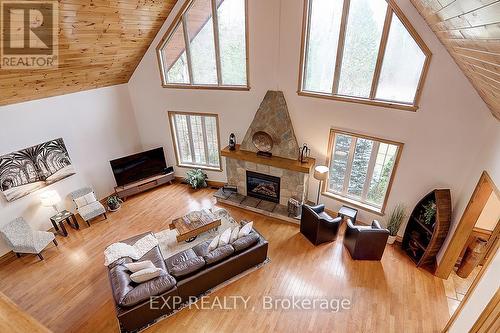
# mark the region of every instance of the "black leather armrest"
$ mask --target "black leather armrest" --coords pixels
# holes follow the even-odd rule
[[[341,217],[331,218],[333,217],[326,218],[328,217],[321,217],[320,220],[325,221],[327,223],[339,223],[343,220],[342,219]]]
[[[379,221],[375,220],[373,220],[372,225],[371,224],[372,228],[377,229],[382,229],[381,225],[380,225]]]
[[[351,219],[347,219],[347,228],[353,231],[359,232],[357,231],[359,231],[357,227],[354,225],[353,224]]]
[[[325,209],[325,205],[323,204],[318,204],[320,205],[313,206],[309,206],[312,210],[318,214],[322,213],[324,210]]]

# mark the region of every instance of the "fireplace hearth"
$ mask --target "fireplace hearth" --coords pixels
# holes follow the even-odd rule
[[[280,203],[280,178],[278,177],[250,171],[246,171],[247,196],[254,197],[260,199],[265,200],[276,203]]]

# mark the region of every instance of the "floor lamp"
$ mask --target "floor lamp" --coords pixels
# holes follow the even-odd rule
[[[327,180],[328,176],[328,170],[329,170],[327,166],[325,166],[319,165],[321,166],[316,166],[314,170],[314,178],[319,181],[317,199],[316,203],[319,204],[320,193],[321,191],[322,186],[322,182]]]

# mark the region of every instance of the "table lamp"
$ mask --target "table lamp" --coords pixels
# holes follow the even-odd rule
[[[57,202],[58,204],[61,200],[61,199],[58,193],[54,190],[50,190],[43,193],[42,192],[41,198],[40,196],[42,206],[49,207],[53,207],[56,212],[59,213],[58,209],[57,208]]]
[[[319,180],[319,184],[318,189],[317,199],[316,203],[319,204],[320,193],[321,191],[322,186],[322,182],[327,180],[328,176],[328,172],[329,170],[327,166],[325,166],[319,165],[321,166],[316,166],[314,170],[314,174],[313,177],[317,180]]]

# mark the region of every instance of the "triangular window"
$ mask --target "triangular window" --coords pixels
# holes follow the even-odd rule
[[[305,95],[325,97],[347,101],[400,108],[411,110],[416,110],[421,89],[430,59],[431,53],[400,10],[392,0],[306,0],[305,10],[304,35],[299,93]]]
[[[193,0],[187,2],[181,10],[181,13],[173,23],[160,43],[157,50],[164,87],[194,87],[248,89],[247,22],[247,5],[246,0]]]

